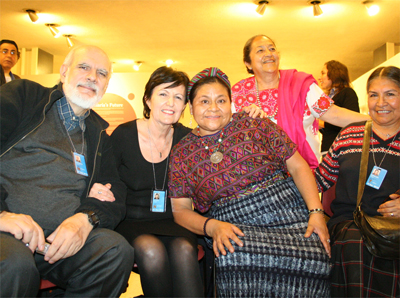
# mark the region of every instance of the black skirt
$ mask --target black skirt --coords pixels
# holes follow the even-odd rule
[[[127,219],[123,221],[117,226],[116,231],[126,238],[127,241],[132,244],[135,238],[141,235],[145,234],[149,234],[157,236],[184,237],[188,238],[192,244],[197,246],[197,240],[196,235],[179,225],[175,223],[173,219],[167,219],[154,220],[142,221]]]

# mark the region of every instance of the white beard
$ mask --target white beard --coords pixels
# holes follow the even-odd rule
[[[94,84],[90,82],[84,83],[78,83],[77,86],[72,86],[66,82],[65,85],[65,95],[68,100],[72,103],[84,109],[90,109],[96,105],[101,99],[103,95],[99,95],[99,91],[97,86]],[[96,94],[91,97],[89,97],[86,95],[82,96],[78,90],[78,86],[86,86],[95,90]]]

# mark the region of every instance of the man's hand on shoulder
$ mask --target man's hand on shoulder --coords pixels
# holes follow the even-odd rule
[[[93,227],[89,222],[87,214],[82,213],[78,213],[63,221],[58,227],[47,239],[51,244],[45,256],[45,260],[52,264],[58,261],[58,260],[67,258],[74,255],[82,248],[85,243],[87,238]]]
[[[44,250],[45,241],[44,234],[42,228],[33,220],[31,216],[23,214],[17,214],[5,211],[0,212],[0,231],[7,232],[13,235],[17,239],[29,245],[29,248],[33,253],[38,246],[40,250]]]

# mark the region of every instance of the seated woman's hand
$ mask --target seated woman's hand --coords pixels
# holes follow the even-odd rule
[[[213,219],[208,222],[207,227],[207,234],[213,238],[213,249],[216,257],[219,257],[219,253],[226,256],[226,248],[230,253],[234,253],[234,249],[230,241],[231,238],[238,246],[243,246],[243,242],[236,235],[243,236],[245,235],[239,228],[232,224],[214,219]]]
[[[383,215],[381,216],[388,217],[400,217],[400,194],[396,193],[390,195],[388,200],[384,203],[380,205],[378,210],[377,211]]]
[[[262,118],[266,118],[266,113],[260,108],[257,105],[253,104],[252,105],[244,107],[241,109],[245,112],[248,113],[249,117],[255,118],[258,117]]]
[[[115,200],[115,198],[111,190],[111,186],[112,187],[110,183],[104,185],[100,183],[94,183],[89,193],[89,197],[92,197],[97,199],[101,201],[114,202]]]
[[[319,237],[325,249],[327,254],[331,257],[331,250],[328,229],[325,220],[324,215],[319,213],[315,213],[310,215],[306,232],[304,236],[307,238],[311,236],[313,234],[311,233],[316,233]]]

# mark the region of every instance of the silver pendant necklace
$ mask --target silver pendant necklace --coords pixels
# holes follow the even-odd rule
[[[213,149],[215,150],[210,149],[208,145],[204,143],[203,139],[201,139],[199,128],[199,126],[197,126],[197,134],[202,144],[207,151],[208,149],[210,153],[212,153],[210,157],[210,161],[215,164],[216,164],[222,161],[223,157],[223,153],[219,151],[218,151],[220,146],[222,142],[222,138],[224,134],[224,129],[222,129],[219,137],[217,141],[218,143],[218,145]]]

